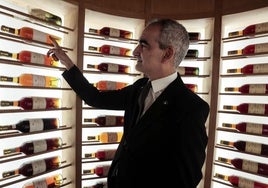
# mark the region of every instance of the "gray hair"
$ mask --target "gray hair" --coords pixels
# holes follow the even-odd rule
[[[175,52],[174,59],[174,64],[175,68],[177,68],[185,57],[187,53],[189,46],[190,41],[189,40],[189,35],[185,27],[181,24],[174,20],[170,19],[156,19],[149,22],[147,26],[154,25],[158,25],[161,27],[160,32],[159,45],[160,49],[165,49],[169,47],[173,47]]]

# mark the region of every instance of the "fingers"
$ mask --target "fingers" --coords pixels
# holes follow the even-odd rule
[[[56,48],[60,48],[60,47],[56,40],[51,36],[49,36],[49,38],[54,46]]]

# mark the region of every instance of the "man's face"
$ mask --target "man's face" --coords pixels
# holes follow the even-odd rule
[[[159,48],[159,42],[158,44],[160,32],[160,27],[156,25],[152,25],[145,28],[139,40],[139,44],[138,45],[133,52],[133,54],[137,59],[136,70],[142,72],[150,78],[155,77],[157,74],[159,68],[160,70],[161,62],[163,57],[164,51]]]

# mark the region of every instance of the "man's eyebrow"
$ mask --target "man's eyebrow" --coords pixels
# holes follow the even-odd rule
[[[142,43],[148,45],[150,44],[144,39],[140,39],[139,41],[140,45]]]

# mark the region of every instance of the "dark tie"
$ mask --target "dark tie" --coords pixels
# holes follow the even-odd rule
[[[137,120],[139,120],[143,112],[144,107],[144,103],[147,96],[151,87],[151,83],[149,80],[146,85],[142,88],[142,90],[138,99],[139,109],[139,113],[137,117]]]

